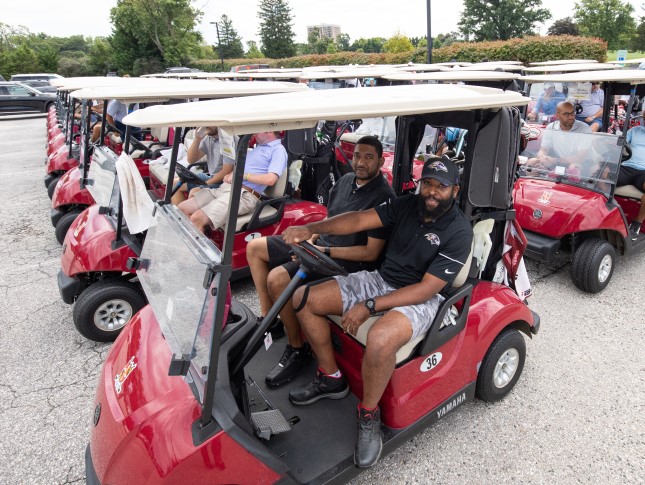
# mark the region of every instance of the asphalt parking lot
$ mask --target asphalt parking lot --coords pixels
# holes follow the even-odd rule
[[[508,397],[497,404],[469,403],[385,458],[375,468],[360,475],[353,483],[526,484],[645,484],[645,353],[643,349],[645,326],[645,252],[628,259],[621,259],[608,288],[599,295],[586,295],[573,287],[566,264],[551,266],[528,264],[534,290],[530,307],[541,316],[541,332],[527,344],[527,360],[522,377]],[[45,146],[45,117],[30,119],[0,119],[0,169],[4,194],[0,212],[0,294],[2,303],[0,326],[0,484],[84,484],[84,451],[88,439],[96,381],[110,345],[91,342],[80,336],[72,324],[71,308],[61,301],[56,282],[60,253],[49,218],[50,203],[43,185]],[[257,312],[253,284],[248,280],[233,284],[233,295]]]

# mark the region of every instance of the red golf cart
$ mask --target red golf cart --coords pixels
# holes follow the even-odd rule
[[[146,231],[131,232],[125,223],[123,207],[116,171],[117,154],[105,146],[92,146],[91,163],[82,163],[82,170],[74,170],[87,175],[80,178],[95,204],[82,211],[75,208],[59,219],[58,224],[69,223],[69,229],[64,236],[60,270],[58,274],[59,291],[64,302],[75,305],[73,315],[74,324],[83,335],[94,340],[103,341],[113,340],[121,329],[145,302],[133,269],[127,266],[128,259],[139,256]],[[291,92],[307,90],[306,86],[289,83],[250,82],[238,83],[226,83],[191,80],[166,80],[161,83],[154,79],[148,86],[139,85],[85,89],[73,93],[76,98],[83,100],[82,160],[90,160],[88,100],[106,97],[129,102],[148,103],[181,99],[236,97],[275,92]],[[239,221],[252,239],[260,231],[270,231],[279,226],[281,231],[290,224],[323,218],[327,213],[323,210],[312,210],[312,203],[293,204],[284,216],[285,197],[281,196],[280,200],[264,203],[262,209],[245,223]],[[132,153],[129,144],[134,141],[127,131],[124,151],[130,158],[139,156],[136,151]],[[172,148],[176,154],[182,137],[175,135]],[[165,127],[154,126],[152,132],[175,132]],[[158,148],[140,143],[133,147],[149,150]],[[143,175],[140,164],[149,160],[139,159],[138,175]],[[286,185],[286,177],[282,177],[282,191]],[[174,181],[174,168],[169,180]],[[60,182],[57,191],[65,186]],[[170,201],[169,189],[166,195]]]
[[[303,271],[259,324],[248,309],[230,298],[228,283],[233,265],[234,231],[227,231],[221,251],[207,239],[172,205],[158,204],[140,256],[133,263],[150,304],[134,317],[113,345],[104,364],[95,399],[91,434],[86,453],[87,484],[122,484],[311,483],[344,482],[361,471],[352,462],[356,432],[355,409],[362,394],[361,370],[364,342],[347,334],[330,318],[336,359],[350,383],[351,393],[347,398],[298,408],[288,402],[289,387],[268,390],[263,379],[282,349],[264,344],[266,330],[303,275],[313,269],[331,274],[339,268],[313,247],[295,246]],[[517,157],[519,116],[515,107],[529,102],[520,94],[485,88],[448,85],[433,85],[305,92],[232,101],[226,100],[144,109],[127,116],[124,122],[139,126],[193,126],[206,123],[240,137],[227,227],[234,228],[250,134],[264,129],[289,130],[313,127],[318,119],[339,120],[398,115],[394,183],[399,195],[411,180],[413,154],[427,126],[455,126],[468,130],[469,137],[463,169],[459,204],[474,226],[473,258],[448,293],[429,331],[402,350],[393,376],[381,401],[385,453],[389,453],[431,424],[447,416],[475,396],[495,402],[510,392],[521,375],[525,359],[525,335],[537,334],[540,319],[511,288],[496,277],[499,271],[508,273],[507,281],[514,282],[513,267],[521,255],[521,237],[514,246],[519,252],[502,256],[514,215],[511,193]],[[304,376],[293,381],[295,387],[305,382]]]
[[[609,284],[616,262],[616,254],[629,255],[645,247],[645,237],[632,238],[629,232],[629,224],[636,216],[643,193],[634,186],[615,187],[620,163],[630,157],[624,134],[591,133],[578,133],[546,129],[541,126],[521,157],[520,176],[515,185],[514,196],[517,218],[528,240],[527,256],[542,261],[552,261],[558,253],[570,256],[572,280],[579,289],[592,293],[600,292]],[[626,124],[629,127],[629,118],[636,98],[645,95],[645,72],[636,70],[616,70],[528,76],[523,79],[532,84],[550,82],[567,87],[570,100],[573,93],[578,93],[578,100],[591,89],[591,82],[601,83],[605,99],[603,126],[608,126],[615,95],[630,95]]]

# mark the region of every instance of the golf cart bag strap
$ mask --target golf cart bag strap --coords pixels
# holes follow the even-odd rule
[[[302,299],[300,303],[297,307],[294,307],[294,312],[297,313],[303,309],[307,302],[309,292],[310,288],[319,284],[324,283],[333,279],[332,277],[325,277],[306,284],[304,288],[304,291]]]
[[[480,130],[473,153],[472,169],[468,186],[468,199],[476,207],[492,207],[500,209],[505,209],[509,207],[511,202],[512,187],[519,148],[520,120],[518,112],[515,108],[502,107]],[[490,187],[490,190],[482,190],[482,187]]]

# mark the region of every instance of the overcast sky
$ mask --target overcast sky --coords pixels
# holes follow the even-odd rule
[[[306,26],[320,23],[337,24],[343,33],[347,33],[352,41],[362,37],[390,37],[398,31],[409,37],[424,36],[426,31],[426,10],[427,0],[369,0],[362,2],[351,0],[289,0],[293,18],[293,27],[297,42],[306,42]],[[52,36],[68,36],[78,34],[89,36],[107,36],[111,34],[109,15],[110,9],[117,4],[116,0],[30,0],[3,2],[0,22],[16,26],[21,24],[34,33],[43,32]],[[215,27],[208,22],[218,20],[223,13],[232,19],[233,25],[245,44],[249,40],[258,40],[257,0],[197,0],[192,3],[205,13],[199,28],[208,43],[215,43]],[[432,6],[432,36],[457,30],[457,23],[464,3],[460,0],[448,1],[435,1]],[[555,20],[572,15],[575,0],[543,0],[543,5],[551,10],[553,18],[540,28],[543,34]],[[643,0],[627,0],[634,6],[636,19],[645,14],[641,7]]]

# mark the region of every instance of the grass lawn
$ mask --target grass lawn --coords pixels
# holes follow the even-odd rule
[[[645,58],[645,52],[633,51],[628,51],[627,55],[627,59],[632,59]],[[617,60],[617,51],[607,51],[607,61],[612,61]]]

